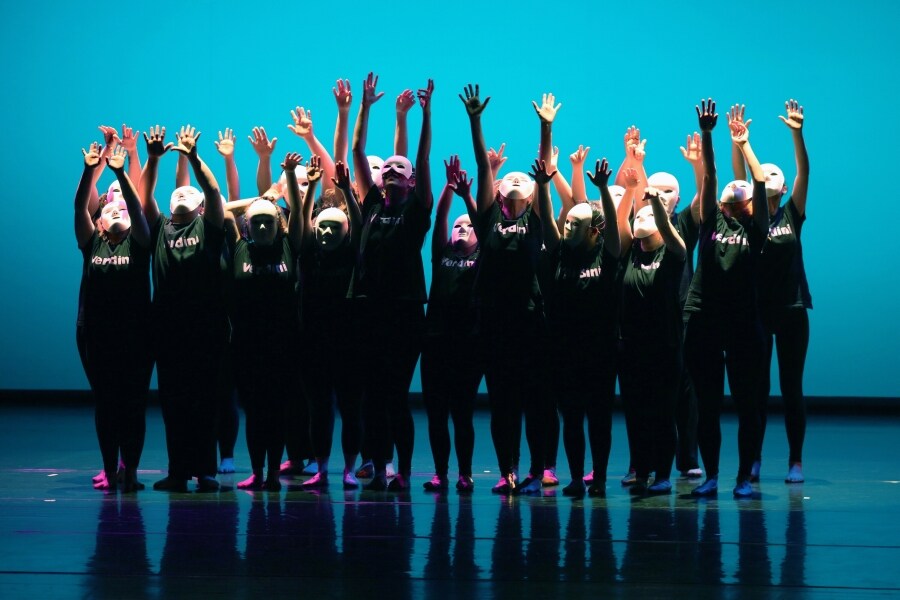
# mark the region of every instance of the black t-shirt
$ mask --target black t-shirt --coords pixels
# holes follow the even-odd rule
[[[334,322],[350,323],[349,308],[351,304],[348,295],[358,255],[358,244],[354,245],[351,237],[341,247],[326,251],[322,249],[313,241],[304,246],[300,254],[300,303],[301,325],[304,331],[317,329],[322,326],[332,328]]]
[[[148,317],[150,301],[150,250],[134,242],[130,234],[118,244],[113,244],[102,238],[96,230],[88,242],[82,248],[83,266],[77,325],[93,325],[111,321],[144,325]]]
[[[378,187],[373,185],[365,199],[362,209],[363,226],[360,244],[360,254],[349,296],[358,298],[362,297],[378,300],[398,300],[425,303],[427,299],[421,253],[426,233],[430,227],[430,214],[412,190],[403,204],[387,207]]]
[[[679,348],[682,340],[682,312],[678,293],[685,260],[668,251],[664,243],[654,251],[646,252],[641,249],[639,240],[634,240],[630,251],[623,281],[623,293],[621,330],[624,341],[646,345],[648,349],[655,345],[664,345],[670,348]]]
[[[681,276],[678,294],[680,306],[683,308],[686,302],[694,274],[694,260],[695,250],[697,246],[699,233],[699,224],[696,224],[691,214],[690,205],[676,215],[672,223],[685,243],[686,251],[683,270]]]
[[[551,334],[568,339],[590,341],[591,345],[610,346],[615,343],[617,336],[619,297],[619,260],[604,250],[603,243],[598,243],[588,251],[570,247],[561,241],[555,252],[549,253],[550,267],[554,274],[552,288],[544,291],[548,322]]]
[[[440,253],[432,257],[432,278],[426,318],[426,332],[431,335],[469,334],[476,323],[476,315],[472,296],[480,251],[478,248],[468,256],[458,257],[448,242]]]
[[[539,256],[542,245],[541,221],[530,205],[519,219],[507,219],[503,216],[499,203],[495,202],[485,213],[478,216],[475,225],[481,251],[474,289],[475,301],[480,308],[491,310],[533,311],[541,308],[541,292],[537,276]]]
[[[701,224],[698,245],[698,263],[684,310],[691,313],[701,311],[714,316],[728,316],[736,314],[757,315],[757,298],[759,254],[764,240],[750,216],[743,222],[725,216],[721,211],[717,209],[715,221]]]
[[[224,228],[213,228],[201,216],[186,224],[175,224],[168,217],[160,216],[151,231],[153,254],[153,305],[158,317],[170,317],[173,313],[184,314],[187,310],[200,318],[218,319],[224,317],[225,305],[222,293],[222,254],[224,246]]]
[[[236,346],[258,348],[270,345],[282,346],[295,340],[298,329],[296,286],[296,257],[286,236],[280,236],[270,247],[261,246],[245,239],[238,240],[233,251],[231,267],[233,341]]]
[[[779,208],[775,215],[770,217],[770,227],[767,239],[763,246],[760,262],[760,281],[759,294],[760,310],[765,314],[772,314],[780,309],[793,307],[812,308],[812,301],[805,273],[800,236],[805,217],[799,213],[792,199]]]

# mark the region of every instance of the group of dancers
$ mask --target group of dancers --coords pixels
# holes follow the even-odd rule
[[[341,413],[342,485],[350,490],[367,478],[366,490],[408,491],[415,434],[407,396],[418,357],[435,473],[424,489],[439,492],[449,489],[452,420],[459,492],[473,492],[474,402],[483,376],[490,402],[490,430],[500,474],[493,493],[533,493],[557,483],[556,466],[560,427],[572,481],[562,489],[566,496],[605,496],[616,380],[621,387],[631,464],[622,483],[638,494],[670,494],[673,464],[683,477],[701,479],[697,447],[707,475],[692,495],[717,495],[725,372],[739,417],[736,497],[750,496],[759,477],[773,348],[777,353],[790,452],[786,482],[801,483],[805,413],[802,386],[811,305],[800,244],[810,169],[803,138],[803,108],[791,99],[780,117],[793,137],[797,174],[789,196],[782,170],[755,158],[743,105],[727,111],[734,180],[719,189],[712,135],[719,118],[712,98],[696,106],[698,129],[680,150],[693,169],[697,193],[680,211],[680,184],[670,173],[645,174],[646,141],[634,126],[624,134],[625,160],[614,176],[605,157],[585,172],[589,147],[581,146],[571,155],[572,179],[561,174],[551,132],[560,107],[552,93],[533,103],[540,127],[540,152],[528,171],[503,171],[505,147],[487,148],[481,126],[490,101],[472,84],[459,93],[471,130],[476,173],[467,172],[456,155],[444,161],[446,176],[433,217],[431,82],[416,92],[405,90],[397,97],[394,155],[384,159],[365,153],[371,108],[383,97],[371,72],[364,82],[351,144],[348,118],[353,98],[349,81],[339,80],[334,90],[338,112],[332,153],[314,133],[311,111],[296,107],[290,127],[313,155],[306,163],[296,151],[284,154],[281,177],[273,182],[271,164],[276,140],[257,127],[249,139],[258,156],[257,195],[242,199],[234,157],[235,135],[227,128],[214,144],[226,163],[227,198],[198,151],[199,132],[187,125],[167,144],[164,126],[145,131],[146,161],[140,162],[137,131],[103,126],[104,142],[83,149],[84,170],[75,198],[75,234],[84,258],[77,328],[78,351],[96,400],[96,427],[104,467],[93,483],[97,489],[142,490],[136,473],[144,442],[146,397],[155,363],[169,459],[168,475],[153,488],[179,492],[195,477],[198,491],[218,491],[217,472],[232,472],[237,397],[243,409],[252,474],[238,488],[280,490],[280,475],[306,471],[305,489],[327,488],[336,408]],[[176,187],[164,216],[154,195],[161,158],[177,152]],[[423,119],[414,164],[408,157],[407,114],[418,103]],[[422,248],[433,220],[430,293],[426,293]],[[518,474],[523,414],[529,458],[527,474]],[[96,184],[107,165],[117,178],[101,196]],[[463,215],[449,223],[453,203],[464,205]],[[586,419],[592,470],[586,474]],[[551,185],[562,207],[555,217]]]

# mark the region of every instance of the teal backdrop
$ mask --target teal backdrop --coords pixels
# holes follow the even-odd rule
[[[791,136],[778,118],[788,97],[800,100],[806,112],[805,134],[811,162],[808,219],[803,232],[807,271],[814,302],[805,386],[808,395],[900,397],[898,267],[892,262],[897,178],[898,21],[900,5],[892,2],[662,2],[420,2],[416,3],[167,1],[145,3],[22,2],[5,4],[0,13],[4,122],[0,147],[3,211],[6,220],[1,299],[0,389],[86,389],[75,346],[74,329],[81,258],[73,237],[72,198],[82,170],[81,148],[101,138],[97,126],[128,124],[142,131],[159,122],[172,132],[187,122],[203,131],[199,151],[224,183],[224,165],[213,144],[217,132],[231,126],[238,134],[237,161],[245,197],[254,191],[256,159],[246,137],[257,124],[278,138],[276,158],[293,149],[309,156],[303,142],[287,130],[292,106],[312,108],[316,134],[330,148],[336,111],[331,89],[337,78],[350,78],[355,96],[353,118],[366,72],[377,71],[385,97],[373,109],[367,151],[383,156],[391,154],[395,96],[435,80],[433,163],[435,196],[443,183],[442,159],[459,152],[464,168],[474,169],[466,116],[457,94],[471,80],[493,98],[483,118],[489,145],[507,144],[508,168],[525,170],[537,151],[539,127],[530,101],[551,90],[563,104],[555,125],[555,141],[565,157],[580,144],[591,146],[590,160],[607,156],[615,167],[623,160],[622,136],[627,126],[637,124],[647,141],[647,171],[669,170],[681,180],[683,203],[693,194],[692,175],[678,148],[696,127],[694,107],[701,97],[715,97],[721,118],[715,134],[721,179],[730,180],[725,112],[731,103],[746,103],[754,148],[763,161],[781,164],[790,184],[795,173]],[[165,203],[174,185],[175,156],[163,160],[157,196]],[[416,149],[420,111],[410,111],[410,150]],[[110,343],[110,361],[128,350]],[[172,339],[183,339],[184,328],[171,327]],[[107,170],[99,186],[104,190],[113,177]]]

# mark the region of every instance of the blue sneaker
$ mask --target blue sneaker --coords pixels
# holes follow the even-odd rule
[[[672,483],[668,480],[662,480],[658,481],[655,481],[653,485],[649,486],[646,490],[647,494],[654,495],[661,495],[670,494],[672,490]]]
[[[747,498],[751,497],[753,492],[751,484],[749,479],[744,479],[746,480],[739,481],[733,490],[733,494],[735,498]]]
[[[718,481],[717,477],[708,477],[704,483],[692,490],[691,495],[697,497],[708,497],[717,495],[718,491]]]

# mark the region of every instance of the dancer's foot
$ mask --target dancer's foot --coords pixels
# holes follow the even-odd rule
[[[219,482],[211,475],[198,477],[197,482],[196,492],[201,493],[217,492],[220,488]]]
[[[593,470],[583,477],[583,482],[587,485],[589,485],[593,483],[594,479],[594,472]]]
[[[695,467],[685,471],[681,471],[681,477],[689,479],[696,479],[702,477],[703,471],[699,467]]]
[[[752,496],[753,490],[749,479],[742,479],[737,482],[737,484],[733,490],[733,494],[735,498],[748,498]]]
[[[629,468],[629,470],[623,478],[622,477],[621,484],[624,486],[629,486],[635,484],[637,481],[637,477],[636,472],[633,468]]]
[[[606,497],[606,484],[605,480],[600,480],[595,477],[593,483],[587,488],[587,492],[589,496],[594,497]]]
[[[264,484],[264,490],[269,491],[276,492],[282,490],[282,485],[279,478],[280,474],[280,469],[274,469],[268,471],[266,480]]]
[[[691,491],[691,495],[695,497],[710,497],[718,494],[718,481],[717,477],[708,477],[705,482]]]
[[[227,474],[235,472],[235,468],[234,461],[233,457],[229,458],[222,458],[222,459],[218,468],[218,473]]]
[[[424,490],[430,492],[443,492],[448,490],[449,484],[446,476],[442,476],[435,474],[430,481],[424,483],[423,486]]]
[[[671,482],[667,479],[661,480],[654,481],[653,485],[650,485],[647,489],[647,493],[651,495],[661,495],[670,494],[672,490],[672,486]]]
[[[261,472],[255,473],[248,478],[236,484],[238,489],[255,490],[262,490],[265,483]]]
[[[387,462],[385,468],[385,474],[388,479],[394,478],[397,474],[395,470],[393,462]]]
[[[280,474],[286,476],[300,475],[303,471],[303,464],[289,460],[283,461],[280,466]]]
[[[518,489],[518,493],[527,495],[540,493],[542,486],[542,478],[532,477],[529,474],[529,478],[524,481]]]
[[[99,490],[115,490],[117,487],[117,480],[115,476],[110,478],[104,472],[104,476],[100,480],[93,483],[93,488]]]
[[[382,492],[387,490],[387,480],[384,474],[376,474],[368,484],[364,486],[364,490],[369,491]]]
[[[556,467],[552,467],[543,470],[542,481],[543,486],[548,487],[559,486],[559,480],[556,474]]]
[[[152,488],[155,490],[173,492],[180,492],[182,493],[187,491],[187,481],[185,480],[175,479],[168,475],[167,477],[154,483]]]
[[[369,479],[374,477],[374,466],[372,460],[366,460],[356,472],[355,476],[360,479]]]
[[[136,469],[125,469],[124,471],[122,489],[123,493],[133,493],[145,489],[145,485],[137,480],[137,473]]]
[[[785,483],[800,483],[804,482],[804,477],[802,471],[802,464],[798,462],[790,465],[789,471],[785,478]]]
[[[474,482],[472,477],[464,475],[459,475],[456,485],[456,489],[461,493],[472,493],[474,490]]]
[[[761,461],[755,461],[752,466],[750,475],[749,480],[751,482],[758,482],[760,478],[761,465]]]
[[[395,492],[408,492],[410,488],[410,483],[407,477],[401,474],[396,474],[390,482],[388,486],[388,491]]]
[[[324,489],[328,487],[328,476],[326,471],[321,473],[318,473],[300,485],[302,489]]]
[[[578,497],[583,497],[587,490],[583,479],[581,480],[574,480],[569,484],[562,489],[563,496]]]
[[[313,475],[318,473],[318,464],[314,458],[308,461],[305,467],[303,467],[302,472],[303,475]]]
[[[343,474],[342,480],[343,488],[346,490],[359,489],[359,483],[357,479],[353,474],[352,470],[345,470]]]
[[[92,477],[92,483],[97,483],[101,481],[106,479],[106,475],[105,471],[101,469],[98,473],[98,474]]]

